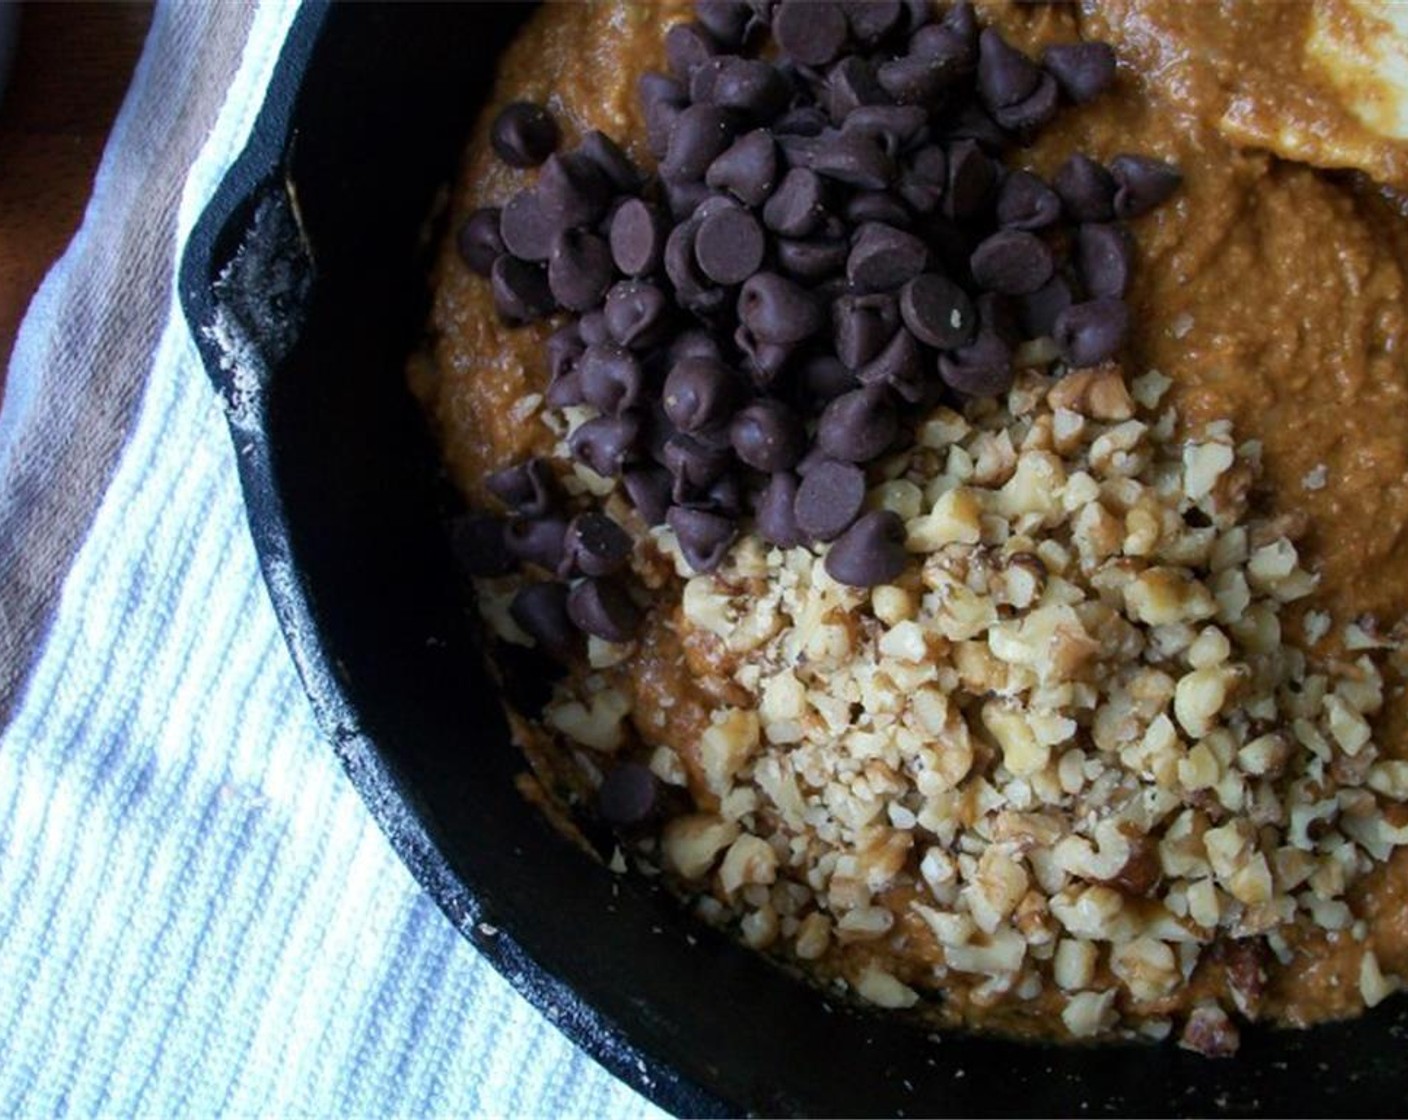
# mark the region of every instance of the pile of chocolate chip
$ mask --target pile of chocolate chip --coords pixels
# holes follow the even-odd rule
[[[1119,155],[1106,166],[1074,153],[1049,182],[1002,164],[1002,153],[1030,142],[1065,102],[1082,103],[1099,95],[1116,76],[1113,51],[1097,41],[1048,47],[1039,65],[978,23],[968,2],[956,3],[937,20],[928,0],[698,0],[695,20],[673,26],[665,37],[670,74],[647,73],[638,86],[658,174],[645,176],[610,138],[594,131],[573,151],[560,152],[557,125],[542,107],[520,102],[507,106],[493,123],[492,144],[506,163],[542,167],[533,186],[470,217],[458,236],[464,262],[489,278],[498,314],[517,324],[566,313],[547,345],[550,407],[589,406],[597,412],[569,437],[573,456],[620,486],[647,524],[669,523],[694,570],[717,568],[749,514],[762,538],[780,547],[832,541],[825,563],[832,577],[857,587],[893,580],[904,564],[903,527],[892,512],[864,512],[865,464],[905,444],[915,423],[940,401],[1003,393],[1012,384],[1014,348],[1026,339],[1052,338],[1066,367],[1090,366],[1116,356],[1127,335],[1132,246],[1123,222],[1166,200],[1180,182],[1174,167],[1139,155]],[[574,583],[527,586],[513,614],[550,649],[571,641],[571,626],[613,641],[629,634],[639,614],[614,577],[626,563],[625,533],[598,512],[566,522],[549,499],[545,464],[530,462],[489,480],[513,518],[474,529],[479,568],[502,571],[521,560]],[[770,31],[777,56],[757,56]]]

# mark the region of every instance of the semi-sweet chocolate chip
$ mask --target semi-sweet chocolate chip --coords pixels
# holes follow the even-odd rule
[[[519,516],[526,518],[540,518],[546,516],[557,504],[559,495],[557,486],[548,462],[539,456],[485,475],[485,488]]]
[[[893,291],[923,272],[928,260],[928,249],[919,238],[896,228],[877,222],[866,222],[857,231],[846,265],[846,275],[853,289],[860,292],[874,292]]]
[[[500,232],[500,209],[492,207],[476,209],[461,226],[456,238],[456,244],[459,254],[467,266],[478,275],[489,277],[495,259],[507,251]]]
[[[1086,292],[1093,297],[1123,297],[1130,282],[1134,260],[1133,244],[1128,232],[1123,226],[1112,223],[1088,223],[1080,227],[1077,233],[1074,252],[1075,263]]]
[[[858,377],[861,383],[868,386],[886,386],[904,401],[915,405],[925,397],[925,383],[923,363],[918,343],[908,330],[900,327],[893,335],[890,340],[876,356],[859,368]]]
[[[490,274],[491,290],[496,310],[503,319],[511,323],[526,323],[540,319],[551,313],[555,305],[546,272],[541,266],[529,263],[505,253],[494,262]]]
[[[773,34],[780,48],[795,61],[808,66],[822,66],[835,60],[846,45],[849,29],[845,15],[840,6],[830,0],[782,0],[772,17]]]
[[[785,345],[801,342],[817,332],[823,321],[821,310],[812,294],[797,284],[775,273],[764,272],[753,275],[745,282],[738,297],[738,315],[742,323],[760,340]]]
[[[1123,345],[1129,330],[1128,308],[1123,301],[1111,298],[1100,298],[1072,305],[1058,315],[1053,328],[1053,337],[1065,361],[1072,367],[1092,366],[1115,356]]]
[[[569,230],[558,234],[553,240],[548,263],[548,281],[553,297],[560,306],[572,311],[587,311],[601,303],[614,277],[610,251],[605,241],[594,234],[581,230]]]
[[[725,422],[735,402],[738,378],[718,360],[705,357],[686,357],[675,363],[665,380],[662,398],[665,414],[676,428],[683,432],[700,431]]]
[[[825,542],[839,536],[858,516],[864,504],[866,485],[864,471],[853,463],[825,460],[806,473],[798,488],[794,508],[797,527],[810,539]]]
[[[882,388],[864,387],[841,395],[827,405],[818,422],[816,434],[816,446],[822,454],[835,459],[859,463],[876,458],[890,447],[898,431],[898,419],[893,405]]]
[[[666,219],[657,209],[639,198],[631,198],[622,203],[612,215],[609,236],[612,258],[617,268],[627,276],[643,276],[653,271],[660,265],[668,232]]]
[[[587,347],[576,363],[576,372],[584,401],[608,416],[615,416],[635,406],[640,399],[643,385],[642,371],[636,357],[617,342],[606,342]]]
[[[504,529],[505,544],[510,554],[522,562],[534,564],[550,572],[556,572],[562,561],[564,542],[567,525],[566,521],[557,517],[519,519],[509,522]]]
[[[906,284],[900,292],[899,309],[906,327],[922,342],[937,349],[954,349],[965,345],[972,339],[977,327],[976,313],[970,297],[959,285],[938,273],[925,273]]]
[[[722,562],[737,535],[737,523],[728,517],[707,511],[676,506],[668,512],[666,522],[675,533],[682,553],[686,560],[695,571],[706,573],[715,570]]]
[[[786,174],[781,183],[763,207],[762,216],[767,228],[788,238],[806,237],[814,232],[825,218],[824,193],[821,179],[815,172],[804,168],[794,168]]]
[[[805,433],[800,421],[793,411],[781,402],[773,399],[760,399],[748,405],[735,414],[730,424],[730,442],[739,460],[758,471],[769,473],[787,470],[794,466],[804,451]]]
[[[1107,43],[1090,41],[1071,44],[1056,44],[1046,47],[1042,57],[1044,67],[1055,79],[1062,91],[1073,103],[1082,104],[1093,100],[1113,82],[1116,74],[1116,58],[1113,50]]]
[[[967,396],[983,397],[994,396],[1010,389],[1014,379],[1011,348],[994,329],[982,327],[972,343],[953,351],[942,353],[938,360],[939,375],[949,387]]]
[[[603,310],[607,326],[612,338],[621,345],[631,349],[643,350],[658,345],[669,327],[670,300],[658,286],[644,281],[629,280],[615,283],[608,292]]]
[[[777,147],[772,135],[765,129],[755,129],[739,138],[710,164],[705,177],[706,184],[714,190],[727,190],[747,206],[758,208],[766,202],[777,186],[778,170]]]
[[[563,539],[563,558],[557,573],[564,578],[574,573],[595,577],[608,576],[622,569],[629,559],[632,547],[630,537],[618,523],[608,516],[599,512],[590,511],[576,515],[568,524]]]
[[[1053,273],[1054,261],[1049,247],[1032,233],[1013,229],[1006,229],[993,234],[978,245],[969,262],[974,281],[984,289],[1006,295],[1020,295],[1035,291],[1048,281]]]
[[[532,189],[525,189],[512,196],[500,214],[500,234],[507,251],[522,260],[533,262],[546,261],[550,254],[553,239],[562,227],[550,219],[543,210],[539,196]]]
[[[1059,168],[1051,184],[1060,198],[1066,213],[1074,222],[1104,222],[1114,218],[1114,199],[1116,184],[1109,171],[1097,162],[1080,153],[1074,153]]]
[[[515,623],[551,656],[569,662],[576,654],[580,645],[578,632],[571,622],[567,610],[568,588],[554,581],[545,581],[526,585],[519,589],[510,605],[509,612]]]
[[[527,101],[516,101],[506,105],[496,116],[490,128],[490,142],[499,158],[511,166],[522,168],[533,167],[543,163],[556,148],[559,141],[559,129],[551,114],[541,106]]]
[[[701,271],[715,283],[729,286],[739,284],[755,273],[762,264],[765,250],[764,233],[753,215],[743,209],[727,208],[703,218],[695,237],[695,255]]]
[[[985,105],[991,112],[1018,104],[1036,92],[1042,75],[1038,66],[1029,58],[1008,44],[994,28],[985,28],[979,36],[978,91]]]
[[[670,505],[673,480],[668,471],[662,467],[646,465],[627,469],[622,473],[622,483],[627,497],[637,512],[647,525],[652,527],[664,523]]]
[[[632,453],[640,433],[640,420],[633,415],[625,414],[621,416],[602,416],[587,420],[569,436],[569,448],[574,457],[603,477],[611,477],[619,474],[623,465]]]
[[[659,803],[659,781],[647,766],[627,761],[615,767],[606,774],[597,792],[597,809],[603,821],[615,828],[634,828],[650,820],[656,813]]]
[[[1122,154],[1114,157],[1110,164],[1110,174],[1116,186],[1113,201],[1114,216],[1125,219],[1138,217],[1148,212],[1171,196],[1181,183],[1181,173],[1172,165],[1163,161],[1135,154]]]
[[[863,515],[833,543],[824,560],[825,571],[837,582],[856,587],[867,588],[892,582],[903,572],[906,561],[904,524],[899,515],[889,510],[874,510]]]
[[[1006,229],[1034,231],[1049,227],[1059,220],[1061,213],[1061,201],[1057,194],[1039,177],[1027,171],[1018,170],[1006,175],[999,186],[996,203],[996,214],[999,225]]]
[[[600,578],[585,578],[574,584],[567,595],[566,609],[569,620],[584,633],[609,642],[619,643],[628,641],[636,634],[642,620],[642,614],[623,585],[616,580]]]

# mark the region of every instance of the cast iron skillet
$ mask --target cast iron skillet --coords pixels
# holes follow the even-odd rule
[[[604,1066],[672,1112],[852,1114],[1359,1114],[1400,1112],[1408,1100],[1407,1005],[1395,999],[1360,1021],[1303,1032],[1248,1031],[1235,1061],[1211,1062],[1165,1047],[1056,1048],[961,1036],[945,1037],[829,999],[689,918],[671,898],[635,879],[616,877],[558,836],[512,787],[521,766],[473,640],[439,520],[444,504],[433,451],[402,381],[402,364],[425,316],[423,225],[490,82],[497,53],[527,12],[523,6],[377,6],[311,7],[299,14],[250,143],[200,220],[181,267],[181,299],[230,420],[255,544],[295,660],[331,745],[401,856],[451,920],[528,999]]]

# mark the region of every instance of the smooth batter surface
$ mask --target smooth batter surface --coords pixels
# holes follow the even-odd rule
[[[1274,61],[1305,35],[1309,4],[1227,5],[1118,0],[1080,12],[1064,7],[984,7],[984,17],[1030,53],[1046,42],[1088,37],[1110,40],[1122,60],[1117,87],[1090,106],[1064,111],[1025,158],[1045,174],[1074,150],[1102,159],[1133,150],[1176,162],[1185,184],[1173,202],[1134,224],[1139,261],[1130,302],[1137,318],[1129,367],[1167,373],[1186,422],[1230,418],[1240,438],[1262,442],[1271,507],[1309,517],[1303,550],[1323,581],[1310,606],[1330,612],[1338,625],[1369,612],[1389,626],[1408,610],[1408,554],[1401,546],[1408,519],[1408,224],[1372,185],[1277,159],[1247,144],[1284,123],[1358,139],[1387,179],[1403,179],[1405,153],[1360,133],[1315,81],[1283,82]],[[639,74],[663,67],[662,31],[685,9],[641,4],[551,4],[536,15],[504,57],[494,102],[480,119],[453,203],[454,226],[478,206],[498,204],[533,176],[498,163],[485,140],[496,107],[514,98],[544,101],[563,124],[568,147],[580,132],[597,127],[623,142],[636,162],[649,166],[634,90]],[[448,241],[437,271],[431,351],[412,367],[412,385],[432,414],[452,476],[472,503],[481,500],[485,472],[551,449],[554,439],[535,418],[533,397],[546,385],[545,324],[511,329],[498,322],[486,283],[462,267]],[[689,664],[707,651],[683,651],[671,627],[677,590],[666,580],[637,658],[614,672],[635,697],[637,725],[689,754],[707,712],[724,698],[702,694]],[[1345,938],[1340,945],[1313,944],[1292,968],[1273,973],[1267,1011],[1298,1024],[1351,1011],[1361,948]],[[1361,888],[1358,909],[1371,927],[1367,941],[1387,971],[1408,972],[1408,863],[1400,858]],[[1399,702],[1384,746],[1403,755],[1404,723]],[[1223,966],[1213,962],[1178,999],[1185,1002]]]

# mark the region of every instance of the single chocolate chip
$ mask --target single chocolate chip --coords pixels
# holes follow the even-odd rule
[[[818,239],[796,240],[780,238],[773,244],[778,266],[788,274],[807,281],[818,281],[839,273],[844,266],[850,251],[849,245],[843,240]]]
[[[919,346],[909,331],[899,328],[880,352],[858,370],[858,378],[863,385],[887,387],[902,399],[912,404],[920,402],[925,394],[923,363]]]
[[[723,360],[718,339],[708,331],[700,328],[686,329],[678,334],[670,344],[666,357],[668,366],[672,367],[676,363],[686,358],[707,358],[716,361]]]
[[[582,341],[578,323],[572,322],[558,329],[549,336],[545,344],[548,361],[549,375],[554,378],[570,372],[585,348],[585,343]]]
[[[594,578],[586,578],[574,584],[568,594],[566,605],[568,617],[575,626],[586,634],[613,643],[627,642],[633,638],[643,619],[641,612],[623,586],[615,580]]]
[[[668,149],[672,129],[680,114],[688,103],[688,93],[679,83],[663,74],[649,73],[643,75],[638,84],[639,95],[647,126],[647,145],[656,159],[663,159]]]
[[[977,330],[977,316],[970,298],[962,288],[944,276],[934,273],[926,273],[909,282],[901,291],[899,305],[902,320],[916,338],[930,346],[941,349],[955,349],[968,344]]]
[[[976,62],[976,43],[945,24],[931,24],[921,29],[909,39],[909,52],[911,56],[929,59],[947,69],[955,82],[971,72]]]
[[[842,131],[868,136],[879,143],[892,158],[921,142],[926,135],[929,113],[920,106],[877,104],[859,107],[846,117]]]
[[[1123,297],[1129,285],[1134,265],[1133,246],[1128,232],[1122,225],[1088,223],[1081,226],[1077,232],[1074,256],[1075,263],[1086,292],[1092,297]]]
[[[559,577],[566,578],[574,572],[587,576],[598,577],[609,575],[623,568],[631,555],[631,539],[624,529],[607,515],[597,512],[586,512],[577,515],[568,523],[563,544],[564,559],[558,570]]]
[[[805,443],[805,433],[796,414],[781,402],[771,399],[762,399],[754,402],[736,413],[730,425],[730,438],[733,449],[742,462],[758,471],[773,472],[790,469],[802,455]]]
[[[578,332],[585,346],[601,345],[612,341],[608,323],[603,312],[599,310],[592,310],[581,315],[577,322]]]
[[[1153,209],[1173,194],[1181,183],[1183,177],[1175,166],[1167,162],[1139,155],[1121,154],[1111,160],[1110,173],[1116,185],[1113,206],[1115,216],[1124,219],[1139,217]]]
[[[545,262],[550,254],[552,241],[561,226],[547,217],[535,190],[523,190],[512,196],[500,214],[500,234],[509,253],[522,260],[534,262]]]
[[[770,230],[789,238],[807,237],[817,229],[825,217],[823,183],[814,171],[795,167],[785,175],[781,183],[763,207],[763,221]]]
[[[779,137],[812,138],[820,136],[828,128],[828,116],[816,107],[808,105],[799,105],[789,110],[777,118],[772,124],[771,128],[774,135]]]
[[[682,82],[687,82],[696,67],[719,53],[718,45],[708,31],[698,22],[679,22],[670,27],[664,38],[665,53],[671,73]]]
[[[1048,74],[1042,73],[1033,92],[1029,96],[1014,104],[992,110],[993,119],[998,126],[1014,134],[1025,144],[1033,135],[1053,119],[1058,109],[1058,90],[1055,80]]]
[[[823,353],[811,357],[802,364],[799,371],[799,385],[806,399],[818,405],[822,405],[859,386],[854,373],[832,354]]]
[[[668,181],[702,181],[710,164],[729,147],[734,137],[734,126],[727,112],[715,106],[704,104],[695,104],[683,110],[671,127],[668,151],[660,167],[661,177]]]
[[[604,173],[594,162],[578,153],[550,156],[541,169],[536,187],[544,215],[560,229],[593,223],[604,215],[611,198],[611,187]]]
[[[554,573],[561,564],[567,525],[566,521],[558,517],[544,517],[510,521],[505,528],[505,543],[510,553],[520,561],[533,564]]]
[[[598,130],[591,130],[583,138],[578,148],[581,155],[592,162],[603,174],[616,192],[633,194],[641,189],[643,182],[641,172],[616,142]]]
[[[822,66],[833,61],[842,53],[847,41],[849,30],[844,12],[838,5],[827,0],[783,0],[773,15],[772,28],[774,37],[781,51],[797,62],[809,66]]]
[[[1073,103],[1082,104],[1092,100],[1109,87],[1116,75],[1116,57],[1113,49],[1108,43],[1093,41],[1070,44],[1056,44],[1046,47],[1042,57],[1044,67],[1055,79],[1064,93]]]
[[[505,523],[499,518],[488,515],[471,513],[457,517],[450,523],[450,546],[456,565],[467,575],[478,577],[494,577],[508,574],[516,567],[516,559],[508,549],[505,534]]]
[[[880,223],[867,223],[858,230],[847,260],[846,273],[851,285],[859,292],[894,291],[924,271],[928,255],[924,242],[912,235]]]
[[[811,294],[793,282],[775,273],[764,272],[753,275],[745,282],[739,294],[737,306],[739,319],[759,341],[786,345],[800,342],[820,330],[823,319],[821,310]]]
[[[530,584],[519,589],[510,605],[509,613],[518,626],[549,654],[561,660],[571,660],[579,648],[579,637],[567,613],[568,589],[562,584],[550,581]]]
[[[1107,222],[1114,217],[1114,199],[1116,184],[1110,173],[1097,162],[1082,154],[1071,154],[1058,170],[1051,183],[1060,198],[1068,217],[1077,222]]]
[[[768,121],[787,108],[791,93],[788,83],[775,67],[761,60],[730,57],[721,60],[713,79],[708,99],[713,104],[724,109],[737,111],[758,121]]]
[[[1120,299],[1100,298],[1070,306],[1058,316],[1053,329],[1053,336],[1065,362],[1073,368],[1092,366],[1117,355],[1127,337],[1129,326],[1128,308]]]
[[[693,307],[696,298],[705,294],[711,287],[707,278],[699,268],[695,255],[695,242],[700,223],[696,220],[687,220],[673,227],[665,243],[664,259],[665,273],[674,287],[678,301],[686,307]]]
[[[1010,389],[1014,379],[1011,348],[994,329],[981,329],[972,343],[959,349],[941,354],[938,363],[939,374],[945,383],[957,392],[976,397],[995,396]]]
[[[727,517],[706,511],[676,506],[669,510],[666,521],[675,533],[683,556],[693,570],[703,573],[711,572],[721,564],[737,534],[737,524]]]
[[[850,370],[856,370],[879,354],[895,333],[899,325],[899,312],[894,297],[887,294],[854,295],[846,294],[832,302],[832,319],[834,348],[837,356]]]
[[[947,88],[952,85],[959,75],[951,65],[942,58],[921,54],[912,54],[882,63],[875,72],[880,86],[897,102],[906,105],[929,105]]]
[[[766,245],[762,229],[751,213],[741,209],[724,209],[703,220],[695,237],[695,255],[701,271],[713,281],[721,285],[738,285],[755,273],[762,264]]]
[[[536,457],[488,474],[485,478],[485,487],[518,515],[527,518],[540,518],[546,516],[557,503],[558,491],[550,466],[544,458]]]
[[[688,91],[688,100],[696,104],[712,104],[715,87],[728,59],[721,57],[712,57],[695,66],[687,81]]]
[[[908,208],[899,196],[883,191],[861,191],[855,193],[845,206],[844,214],[846,222],[858,226],[870,223],[878,223],[899,229],[908,229],[913,219]]]
[[[496,310],[505,321],[516,324],[534,321],[551,313],[555,306],[545,270],[540,266],[526,262],[507,253],[497,259],[491,269],[491,289]]]
[[[556,235],[550,254],[548,268],[549,287],[556,302],[566,309],[580,312],[593,308],[601,302],[614,276],[609,248],[602,238],[582,230],[569,230]]]
[[[616,828],[632,828],[645,823],[655,815],[659,799],[659,782],[647,766],[628,762],[615,767],[605,776],[597,793],[597,806],[599,815],[609,825]]]
[[[669,329],[669,300],[658,287],[645,281],[632,280],[615,283],[608,292],[603,310],[611,338],[622,346],[634,350],[646,350],[660,343]]]
[[[971,256],[970,266],[975,282],[983,289],[1005,294],[1024,294],[1037,290],[1050,279],[1055,266],[1049,246],[1034,234],[1018,230],[1001,230],[982,241]]]
[[[458,252],[467,266],[480,276],[489,276],[495,259],[507,251],[500,232],[500,209],[490,207],[475,210],[460,228],[456,241]]]
[[[904,11],[899,0],[843,0],[842,7],[849,24],[851,36],[864,47],[873,47],[900,26]]]
[[[734,341],[744,356],[743,367],[755,387],[761,390],[768,390],[790,360],[795,349],[794,344],[769,342],[757,338],[747,326],[740,324],[734,334]]]
[[[543,163],[556,148],[559,141],[558,126],[549,112],[540,105],[516,100],[501,109],[491,125],[490,142],[499,158],[511,166],[522,168],[533,167]]]
[[[993,111],[1020,103],[1036,91],[1042,72],[1033,61],[1007,43],[998,31],[990,27],[983,30],[979,37],[979,54],[977,71],[978,91],[986,107]]]
[[[893,442],[898,430],[898,419],[894,408],[883,389],[865,387],[846,393],[830,402],[820,416],[816,432],[816,445],[823,454],[835,459],[858,463],[869,461],[884,453]]]
[[[603,477],[614,477],[621,472],[622,467],[633,451],[641,430],[640,420],[631,414],[616,416],[602,416],[588,420],[575,430],[569,438],[569,447],[574,457]]]
[[[758,533],[769,543],[781,549],[794,548],[806,543],[807,538],[797,524],[795,506],[799,485],[798,477],[789,470],[772,475],[755,500],[754,517]]]
[[[895,512],[888,510],[875,510],[862,515],[829,549],[824,560],[825,571],[836,581],[853,587],[868,588],[892,582],[904,571],[907,560],[905,547],[906,533],[903,521]]]
[[[695,17],[723,48],[734,49],[742,46],[753,12],[746,0],[695,0]]]
[[[872,137],[859,132],[843,131],[823,135],[812,143],[816,145],[810,164],[811,169],[823,177],[855,187],[873,190],[885,188],[894,178],[896,173],[894,161],[881,144]]]
[[[667,470],[656,465],[630,468],[622,473],[622,484],[629,500],[646,524],[651,527],[664,523],[669,506],[673,479]]]
[[[1017,312],[1022,332],[1028,338],[1051,337],[1058,317],[1073,301],[1070,286],[1064,278],[1058,274],[1035,292],[1017,298]]]
[[[749,207],[758,207],[764,204],[777,186],[778,168],[776,143],[766,129],[757,129],[742,136],[710,164],[705,179],[708,186],[716,190],[727,190]]]
[[[719,361],[705,357],[686,357],[674,364],[664,383],[662,397],[664,412],[674,426],[682,432],[696,432],[724,422],[732,409],[738,387],[737,376]]]
[[[607,342],[588,347],[577,364],[577,373],[585,401],[606,415],[615,416],[636,405],[641,396],[643,383],[642,373],[638,361],[631,353],[615,342]]]
[[[572,369],[553,377],[549,383],[545,392],[545,400],[549,407],[559,410],[583,404],[585,400],[582,390],[580,378],[576,371]]]
[[[964,139],[953,142],[947,150],[948,183],[944,201],[944,212],[949,218],[962,219],[974,216],[987,204],[997,174],[995,165],[983,152],[974,140]]]
[[[936,145],[926,145],[910,154],[906,166],[900,175],[896,189],[907,205],[918,214],[927,215],[937,209],[943,198],[948,176],[947,156],[942,148]]]
[[[671,180],[663,182],[663,191],[670,214],[678,222],[682,222],[694,215],[698,207],[715,195],[704,182],[695,180]]]
[[[812,540],[829,541],[840,535],[859,515],[865,501],[866,483],[864,471],[853,463],[828,460],[814,466],[802,480],[798,489],[794,507],[797,527]]]
[[[1002,228],[1029,231],[1043,229],[1055,223],[1060,218],[1061,202],[1056,193],[1039,177],[1029,172],[1019,170],[1006,175],[998,189],[996,208],[997,221]]]
[[[828,72],[825,89],[825,101],[831,122],[840,126],[858,108],[889,102],[890,98],[876,78],[873,67],[869,61],[859,56],[851,55],[835,64]]]
[[[998,158],[1010,147],[1012,138],[1000,127],[983,107],[974,101],[963,104],[947,123],[944,133],[949,142],[965,139],[974,141],[990,156]]]
[[[630,199],[623,203],[612,217],[609,236],[612,257],[617,267],[627,276],[642,276],[656,269],[660,264],[667,232],[666,220],[655,207],[639,199]]]

